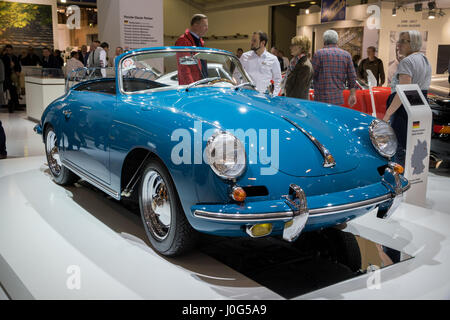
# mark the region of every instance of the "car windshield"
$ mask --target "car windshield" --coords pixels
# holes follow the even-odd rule
[[[181,88],[189,88],[195,86],[209,86],[232,87],[248,82],[251,82],[242,67],[238,59],[233,55],[212,50],[198,50],[169,48],[171,49],[157,50],[144,52],[124,57],[120,62],[120,71],[121,87],[124,92],[130,93],[151,90],[163,90]]]

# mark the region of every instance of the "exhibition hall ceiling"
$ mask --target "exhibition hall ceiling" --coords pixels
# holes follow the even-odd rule
[[[225,1],[221,0],[182,0],[204,11],[214,11],[218,10],[238,8],[265,5],[284,5],[295,4],[300,9],[304,9],[312,5],[316,4],[320,6],[321,1],[291,1],[263,0],[229,0]],[[424,8],[426,8],[429,1],[407,0],[389,0],[385,2],[395,2],[397,6],[412,6],[417,3],[422,3]],[[435,0],[436,8],[450,8],[450,0]],[[376,3],[376,1],[347,0],[347,5],[354,5],[366,3]]]
[[[207,12],[210,11],[238,8],[265,5],[290,5],[290,4],[294,5],[300,9],[303,8],[303,9],[315,4],[320,5],[320,1],[294,1],[254,0],[229,0],[225,1],[221,0],[182,0],[198,8]]]

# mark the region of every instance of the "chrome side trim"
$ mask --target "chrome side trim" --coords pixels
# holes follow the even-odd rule
[[[336,165],[334,158],[328,149],[323,145],[313,136],[295,122],[291,120],[284,116],[281,116],[282,118],[294,126],[309,138],[314,144],[320,152],[322,155],[324,159],[323,167],[332,167]]]
[[[212,212],[201,210],[194,210],[194,216],[199,218],[217,221],[240,222],[249,222],[251,223],[270,220],[273,221],[290,219],[294,217],[293,211],[276,212],[255,214],[235,214]],[[395,198],[397,196],[391,192],[387,194],[374,198],[338,206],[334,206],[312,209],[309,210],[309,217],[311,218],[345,212],[357,209],[361,209],[377,205],[388,200]],[[408,181],[408,185],[402,189],[404,193],[410,188],[410,184]]]
[[[63,165],[67,167],[70,170],[88,182],[117,200],[120,200],[119,194],[115,191],[107,186],[103,183],[94,178],[89,176],[79,169],[73,164],[72,164],[67,160],[62,160]]]

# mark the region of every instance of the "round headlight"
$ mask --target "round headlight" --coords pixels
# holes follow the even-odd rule
[[[377,119],[372,121],[369,127],[369,132],[370,138],[372,143],[375,148],[382,156],[390,158],[394,156],[396,152],[397,148],[397,139],[394,131],[390,125],[384,121]]]
[[[226,132],[221,132],[214,135],[208,140],[205,152],[209,164],[215,173],[222,178],[229,179],[233,179],[239,177],[244,171],[246,167],[246,155],[244,146],[241,141],[231,134]]]

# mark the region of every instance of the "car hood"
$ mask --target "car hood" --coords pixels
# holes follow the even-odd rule
[[[340,107],[310,101],[280,97],[270,98],[266,95],[260,94],[250,90],[237,91],[223,88],[196,88],[186,92],[179,92],[183,97],[172,102],[173,107],[204,121],[210,123],[224,130],[234,130],[241,129],[251,136],[254,132],[258,140],[257,145],[247,138],[245,142],[248,157],[257,153],[257,164],[264,165],[264,155],[273,156],[272,152],[279,150],[279,160],[277,165],[272,160],[272,165],[275,169],[294,176],[319,176],[350,171],[359,165],[359,160],[357,144],[357,137],[352,134],[352,129],[333,115]],[[302,132],[285,119],[288,119],[304,129],[330,151],[337,164],[331,168],[323,167],[324,158],[314,143]]]

